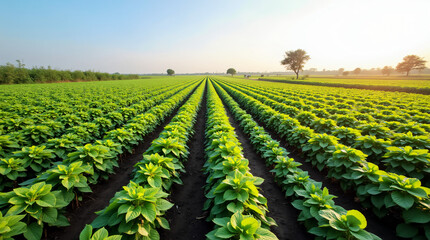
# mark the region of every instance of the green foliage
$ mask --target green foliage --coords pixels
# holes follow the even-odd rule
[[[348,146],[352,146],[355,142],[357,138],[362,136],[360,131],[352,128],[346,127],[338,127],[331,133],[339,139],[338,141],[343,144]]]
[[[174,205],[164,199],[168,194],[164,192],[159,188],[145,188],[131,181],[122,191],[118,192],[107,207],[99,212],[98,213],[99,216],[93,221],[91,225],[96,228],[107,226],[115,232],[132,236],[136,238],[142,238],[147,237],[151,238],[158,236],[158,233],[155,228],[159,226],[169,230],[169,225],[166,219],[161,216]]]
[[[11,237],[24,233],[26,230],[26,224],[20,221],[25,217],[24,215],[4,216],[3,215],[1,211],[0,213],[0,239],[5,240],[13,240],[13,238]]]
[[[357,138],[355,144],[352,146],[362,151],[367,155],[368,155],[368,160],[369,160],[375,163],[379,163],[381,161],[382,157],[385,153],[388,146],[389,147],[390,146],[390,142],[382,139],[378,139],[374,136],[366,135],[367,136],[362,136]]]
[[[15,139],[13,139],[13,137],[9,135],[1,135],[0,138],[0,156],[6,156],[6,153],[13,149],[19,148],[19,145]]]
[[[414,136],[410,133],[401,136],[387,130],[388,141],[367,135],[362,137],[358,136],[355,140],[351,139],[353,149],[339,144],[335,141],[328,141],[327,150],[318,145],[320,141],[324,142],[324,138],[320,136],[314,139],[318,135],[309,130],[305,134],[305,127],[292,121],[286,121],[285,127],[281,125],[280,120],[284,118],[282,114],[273,109],[277,105],[268,100],[268,96],[273,97],[276,93],[271,93],[265,88],[251,87],[225,81],[220,85],[235,98],[241,105],[245,107],[256,117],[273,130],[285,138],[287,143],[310,155],[311,159],[315,161],[317,154],[327,154],[330,158],[326,166],[333,177],[337,178],[345,189],[353,189],[364,206],[373,210],[377,216],[384,216],[388,214],[396,215],[396,212],[407,212],[414,209],[419,217],[417,221],[425,222],[430,202],[428,195],[428,188],[422,186],[418,179],[410,178],[381,170],[369,161],[379,162],[392,144],[389,138],[399,136],[399,141],[408,141],[425,146],[426,140],[424,136]],[[283,182],[286,195],[294,197],[306,184],[312,183],[307,174],[298,170],[286,171],[288,174]],[[426,224],[415,222],[407,222],[412,214],[408,215],[403,214],[401,219],[411,231],[417,239],[428,233]],[[387,113],[395,110],[388,101],[382,101],[373,109],[369,108],[369,112],[380,111]],[[361,119],[360,125],[364,125],[368,121],[375,121],[380,116],[374,113],[375,119],[368,114],[355,115],[356,119]],[[297,94],[301,97],[308,94],[296,93],[282,93],[292,99],[298,99],[290,96]],[[328,233],[317,228],[311,231],[315,235]],[[315,218],[310,218],[305,225],[310,226],[315,223]],[[280,171],[275,171],[277,181],[281,180]],[[303,205],[297,201],[296,208],[304,210]],[[304,123],[310,115],[306,113],[301,119]],[[327,96],[328,104],[335,104],[332,98]],[[373,102],[369,101],[361,106],[372,106]],[[297,134],[297,129],[301,129],[304,134]],[[363,152],[359,151],[356,147],[363,148]],[[398,109],[406,109],[407,104]],[[411,116],[421,114],[411,112]],[[336,164],[337,168],[329,165]],[[265,92],[264,96],[259,92]],[[315,152],[311,147],[315,147]],[[367,153],[371,155],[366,157]]]
[[[321,210],[320,215],[327,220],[328,220],[328,224],[321,225],[321,227],[329,227],[331,228],[327,234],[329,237],[326,239],[344,239],[348,240],[357,239],[362,240],[377,239],[381,239],[373,234],[372,234],[365,231],[364,229],[367,225],[367,222],[365,218],[359,211],[355,210],[350,210],[343,214],[340,214],[333,210],[329,209],[325,210]]]
[[[86,175],[91,175],[95,173],[91,165],[83,165],[84,162],[78,161],[77,162],[73,162],[67,165],[58,164],[53,167],[37,177],[38,178],[31,179],[21,184],[24,185],[34,184],[38,182],[43,182],[52,185],[53,188],[60,190],[63,195],[63,199],[67,202],[71,201],[77,196],[78,192],[91,192],[91,189],[88,185],[87,179]]]
[[[249,173],[248,162],[243,156],[239,142],[234,132],[225,113],[222,103],[211,84],[209,84],[207,110],[208,114],[205,134],[207,139],[205,148],[207,159],[204,165],[204,172],[208,174],[207,183],[205,187],[206,196],[207,200],[204,207],[205,210],[210,210],[208,220],[216,221],[224,217],[228,222],[233,214],[248,214],[254,218],[259,225],[262,224],[265,228],[276,224],[272,218],[266,216],[267,208],[267,199],[259,193],[258,187],[264,180],[253,176]],[[215,239],[230,238],[226,235],[220,236],[216,229],[206,236]],[[253,230],[250,236],[245,236],[251,239],[255,239]],[[241,231],[239,227],[235,230],[231,230],[231,232]],[[251,231],[246,225],[242,226]]]
[[[233,75],[232,76],[236,74],[237,73],[235,69],[233,68],[229,68],[226,73],[229,74]]]
[[[395,147],[388,147],[387,151],[383,157],[386,159],[382,160],[387,165],[387,169],[391,172],[417,178],[421,180],[425,177],[429,181],[428,175],[430,172],[430,155],[427,149],[414,149],[409,146],[403,148]]]
[[[236,120],[239,120],[239,124],[244,130],[251,140],[254,147],[266,161],[269,166],[274,166],[271,172],[275,173],[275,179],[282,187],[288,197],[295,199],[292,203],[294,207],[301,211],[298,220],[304,222],[310,233],[323,238],[329,238],[333,236],[342,236],[343,232],[332,228],[319,227],[327,224],[327,220],[319,214],[321,210],[332,209],[338,212],[346,212],[343,208],[336,206],[333,200],[336,196],[330,195],[327,188],[322,189],[322,184],[311,179],[308,174],[299,168],[301,164],[288,157],[286,150],[279,146],[279,143],[275,141],[265,132],[264,128],[260,127],[255,123],[250,115],[246,114],[232,98],[221,88],[216,86],[220,93],[232,112]],[[339,165],[345,164],[351,167],[351,160],[359,161],[365,158],[364,154],[357,150],[348,148],[344,145],[343,148],[337,149],[333,153]],[[378,239],[377,237],[363,230],[364,234],[369,235]],[[211,232],[212,238],[216,231],[216,230]],[[337,147],[342,145],[335,145]]]
[[[212,221],[216,224],[216,229],[207,234],[206,237],[211,240],[226,239],[245,239],[254,240],[260,239],[273,240],[278,239],[275,235],[268,230],[261,227],[261,223],[251,215],[244,215],[240,212],[236,212],[229,219],[228,217],[222,218],[217,218]]]
[[[131,153],[132,151],[132,147],[137,144],[137,137],[134,132],[134,131],[130,129],[118,128],[119,129],[112,130],[106,133],[106,134],[104,138],[106,139],[110,139],[118,142],[121,143],[124,149]]]
[[[304,65],[310,58],[310,56],[305,51],[301,49],[298,49],[294,51],[289,51],[285,52],[285,57],[281,62],[281,64],[285,66],[287,70],[292,70],[296,75],[296,79],[298,79],[299,72],[303,69]]]
[[[79,239],[80,240],[121,240],[122,236],[120,235],[112,235],[110,237],[108,231],[104,228],[102,228],[93,233],[93,227],[90,225],[86,225],[85,227],[80,234]]]
[[[337,143],[337,138],[326,134],[316,134],[311,138],[309,139],[308,143],[303,145],[303,151],[307,152],[307,154],[310,158],[313,165],[317,167],[320,170],[322,170],[326,164],[326,162],[330,157],[334,147]]]
[[[24,166],[25,165],[25,161],[21,159],[17,158],[0,158],[0,174],[4,176],[13,181],[17,180],[17,178],[26,176],[26,170]]]
[[[66,163],[70,163],[74,162],[81,161],[85,164],[87,164],[94,169],[94,175],[91,175],[90,182],[95,182],[101,177],[107,180],[108,174],[113,173],[113,168],[118,166],[116,159],[112,155],[112,153],[108,147],[101,145],[95,145],[87,144],[84,146],[80,146],[76,147],[76,151],[72,152],[73,153],[68,154],[68,158],[66,159]]]
[[[9,84],[32,83],[58,82],[67,81],[83,81],[81,80],[90,81],[108,80],[127,79],[137,79],[140,77],[136,74],[132,74],[128,75],[122,74],[123,75],[88,71],[76,71],[72,72],[69,70],[55,70],[48,66],[48,68],[40,67],[33,67],[32,69],[24,68],[25,65],[18,60],[17,61],[19,65],[15,66],[13,64],[9,63],[0,66],[0,84]]]
[[[50,167],[52,163],[51,161],[55,158],[55,155],[54,155],[52,150],[46,149],[46,146],[33,146],[29,147],[23,147],[21,151],[18,151],[14,152],[14,157],[21,158],[24,162],[23,168],[27,168],[29,165],[33,171],[37,173],[41,171]]]
[[[175,71],[171,69],[167,69],[167,71],[166,71],[169,76],[171,76],[175,74]]]
[[[5,216],[15,216],[21,214],[28,219],[27,222],[27,231],[24,232],[24,236],[29,240],[41,238],[44,224],[46,223],[52,226],[66,226],[69,224],[67,219],[58,210],[68,205],[64,200],[60,191],[51,191],[52,185],[41,182],[28,187],[15,188],[12,192],[4,193],[0,195],[0,201],[13,206],[7,211]]]
[[[390,135],[390,129],[384,126],[380,125],[376,123],[368,123],[368,124],[357,127],[361,130],[362,135],[367,135],[374,136],[377,138],[381,139],[385,139],[389,137]]]

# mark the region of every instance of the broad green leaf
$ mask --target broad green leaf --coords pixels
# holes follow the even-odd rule
[[[159,199],[157,202],[157,206],[158,210],[162,211],[166,211],[172,207],[173,207],[174,204],[171,203],[166,200],[162,199]]]
[[[234,236],[235,236],[235,234],[230,232],[226,227],[222,227],[220,228],[215,232],[215,236],[223,239],[228,239]]]
[[[55,208],[44,208],[42,212],[43,212],[42,219],[44,222],[49,223],[55,225],[57,219],[58,213],[57,209]]]
[[[41,226],[36,223],[31,223],[31,224],[27,226],[27,230],[28,231],[24,232],[24,237],[28,240],[40,240],[42,236],[43,229],[42,226]]]
[[[428,211],[424,211],[416,208],[412,208],[406,211],[403,211],[403,218],[405,219],[406,223],[426,223],[430,222],[430,214]]]
[[[418,231],[419,230],[415,227],[409,224],[405,224],[404,223],[397,225],[396,230],[397,235],[404,238],[411,238],[417,235]]]
[[[350,220],[354,221],[358,220],[358,226],[362,229],[366,228],[367,224],[367,223],[366,219],[362,213],[356,210],[348,210],[346,216],[348,220]]]
[[[138,207],[131,206],[128,210],[125,217],[126,221],[127,222],[128,222],[136,218],[141,214],[141,211],[142,207],[140,206],[136,206]]]
[[[275,234],[274,234],[267,229],[261,228],[259,228],[256,233],[257,234],[259,235],[259,240],[276,240],[278,239]]]
[[[46,207],[55,207],[56,203],[56,198],[54,194],[50,193],[48,193],[48,194],[41,197],[40,199],[36,200],[36,202],[39,206]]]
[[[147,235],[148,237],[149,233],[146,229],[143,224],[138,224],[138,231],[141,235],[146,237]]]
[[[405,209],[409,209],[414,203],[414,198],[408,194],[403,192],[397,191],[396,191],[391,194],[391,196],[392,200],[398,205],[403,208]]]
[[[80,234],[79,239],[80,240],[90,240],[92,233],[92,228],[93,230],[92,226],[87,224]]]
[[[102,228],[100,229],[94,233],[91,239],[94,240],[105,240],[105,238],[107,238],[109,234],[107,230],[104,228]]]
[[[152,222],[154,222],[156,215],[156,209],[155,204],[146,202],[142,207],[141,210],[142,215],[149,221]]]

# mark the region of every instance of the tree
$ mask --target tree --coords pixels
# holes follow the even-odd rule
[[[389,76],[394,70],[392,67],[388,66],[384,66],[384,67],[381,71],[382,74],[385,75]]]
[[[353,72],[356,76],[357,75],[361,73],[361,68],[357,68],[353,70]]]
[[[236,74],[237,73],[235,69],[233,68],[229,68],[226,73],[229,74],[233,75],[232,76]]]
[[[342,75],[344,71],[344,68],[339,68],[338,71],[338,75]]]
[[[396,70],[401,73],[402,73],[406,72],[406,76],[408,76],[410,71],[413,70],[421,70],[425,68],[425,65],[426,61],[418,56],[414,55],[408,55],[403,58],[403,62],[398,63],[397,67],[396,65]]]
[[[167,69],[167,74],[171,76],[175,74],[175,71],[171,69]]]
[[[289,51],[285,53],[285,58],[281,61],[281,65],[286,65],[286,69],[288,70],[292,70],[296,75],[296,79],[298,79],[299,73],[303,69],[304,65],[310,58],[311,57],[305,53],[307,52],[301,49],[298,49],[294,51]]]
[[[341,74],[344,76],[347,76],[349,73],[349,71],[345,71]]]

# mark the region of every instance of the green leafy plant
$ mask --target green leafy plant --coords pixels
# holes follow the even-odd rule
[[[171,185],[172,184],[164,183],[169,181],[170,174],[168,170],[159,165],[155,165],[150,162],[149,164],[139,164],[138,167],[139,168],[136,172],[134,179],[135,182],[146,186],[147,185],[151,187],[164,187],[164,189],[169,189]]]
[[[7,156],[5,155],[11,151],[11,150],[19,148],[19,145],[15,139],[13,139],[13,137],[9,135],[0,135],[0,156]]]
[[[158,153],[163,152],[161,153],[167,157],[169,157],[178,159],[185,158],[189,154],[187,145],[176,138],[159,138],[155,140],[154,140],[151,145],[146,152],[149,153]]]
[[[356,239],[363,240],[380,239],[379,237],[364,230],[367,226],[367,222],[364,216],[359,211],[355,210],[350,210],[346,212],[339,213],[331,209],[321,210],[319,215],[329,221],[327,222],[329,223],[320,225],[319,227],[330,228],[327,233],[327,239],[340,239],[351,240]],[[314,232],[319,232],[319,230],[315,230]]]
[[[13,181],[15,181],[19,178],[24,177],[26,176],[25,161],[21,159],[17,158],[0,158],[0,174],[4,176]]]
[[[85,227],[80,234],[79,239],[80,240],[121,240],[122,236],[120,235],[112,235],[110,237],[108,231],[104,228],[102,228],[93,233],[93,227],[90,225],[86,225]]]
[[[118,166],[117,162],[115,158],[113,158],[112,154],[109,148],[105,146],[101,145],[95,145],[87,144],[84,146],[80,146],[76,147],[76,151],[69,154],[65,162],[70,163],[80,161],[91,166],[94,170],[94,175],[91,175],[90,182],[95,183],[101,176],[104,180],[108,178],[108,174],[113,173],[113,168]]]
[[[390,129],[382,125],[375,123],[368,123],[368,124],[357,127],[361,130],[362,134],[363,135],[367,135],[374,136],[379,139],[384,139],[390,137]]]
[[[54,152],[56,156],[62,159],[65,159],[70,151],[73,151],[73,149],[76,145],[76,143],[72,140],[68,138],[52,138],[54,139],[50,139],[46,142],[46,146]]]
[[[68,203],[75,198],[76,202],[76,205],[78,205],[78,192],[91,192],[91,188],[88,186],[87,177],[84,175],[91,175],[95,173],[91,165],[84,165],[82,161],[76,161],[78,162],[73,162],[67,165],[58,164],[53,167],[37,177],[38,178],[31,179],[21,184],[26,185],[33,184],[39,182],[44,182],[48,184],[52,185],[52,187],[61,191],[63,195],[63,199]]]
[[[22,132],[26,139],[34,144],[38,144],[41,143],[46,142],[47,139],[54,136],[53,132],[50,131],[52,131],[48,126],[40,125],[29,125],[24,128]]]
[[[26,224],[20,221],[25,217],[25,215],[5,216],[4,217],[1,211],[0,213],[0,239],[3,240],[13,240],[13,236],[19,235],[25,232],[26,230]]]
[[[2,193],[0,196],[1,202],[6,202],[12,206],[7,212],[5,216],[15,216],[21,214],[26,217],[27,231],[24,232],[24,236],[29,240],[37,239],[37,240],[41,238],[44,225],[45,222],[51,226],[65,226],[69,225],[68,221],[65,216],[58,212],[58,210],[68,205],[67,203],[63,198],[61,191],[51,191],[52,185],[41,182],[28,187],[15,188],[13,191],[6,193]]]
[[[335,121],[330,119],[318,118],[311,122],[310,127],[319,133],[329,133],[333,130],[334,130],[336,126],[337,126]]]
[[[351,128],[342,126],[335,129],[332,133],[335,136],[339,139],[339,142],[345,145],[349,146],[353,146],[353,145],[358,137],[361,137],[361,132],[358,130]]]
[[[427,135],[417,136],[414,135],[410,132],[409,132],[405,134],[395,134],[392,138],[392,145],[399,147],[409,146],[415,149],[430,149],[430,139]]]
[[[228,239],[240,239],[255,240],[259,239],[272,240],[278,239],[275,235],[268,230],[262,227],[260,222],[251,215],[244,215],[240,212],[237,212],[231,216],[231,218],[226,217],[224,218],[216,218],[212,221],[218,226],[214,230],[206,235],[207,238],[211,240]]]
[[[329,169],[328,176],[337,179],[341,180],[341,187],[345,190],[350,188],[355,185],[359,185],[362,183],[361,174],[354,171],[355,168],[360,167],[360,164],[365,161],[367,155],[360,151],[340,144],[336,145],[331,157],[327,160],[327,165]]]
[[[24,167],[27,168],[26,167],[30,166],[33,171],[37,173],[43,171],[41,170],[46,169],[51,166],[52,162],[51,162],[55,157],[52,150],[46,149],[46,146],[32,146],[30,147],[23,147],[21,151],[14,152],[14,157],[21,158],[25,163]]]
[[[308,143],[304,144],[302,150],[305,151],[310,158],[313,165],[317,167],[320,171],[325,167],[326,163],[332,154],[334,147],[337,143],[337,138],[333,136],[325,134],[314,134],[312,138],[309,139]]]
[[[135,135],[134,137],[134,133],[131,129],[117,128],[119,129],[112,130],[106,133],[105,137],[103,138],[108,139],[110,139],[118,142],[122,144],[123,148],[125,148],[128,152],[132,153],[132,147],[137,144],[136,137]]]
[[[368,135],[366,136],[358,137],[353,147],[359,150],[360,150],[367,155],[368,155],[368,161],[370,161],[379,164],[382,158],[382,156],[385,154],[387,147],[391,146],[390,141],[386,141],[382,139],[378,139],[374,136],[370,136]]]
[[[141,238],[160,239],[155,227],[161,227],[167,229],[169,229],[168,221],[161,216],[174,205],[164,199],[168,194],[164,192],[159,188],[145,188],[131,181],[122,191],[118,192],[112,200],[108,207],[96,213],[99,215],[91,224],[94,228],[99,228],[107,226],[115,232],[128,235],[137,239]]]
[[[404,148],[400,147],[388,147],[387,151],[383,157],[386,159],[382,160],[386,165],[388,170],[395,173],[417,178],[421,180],[430,173],[430,155],[427,149],[414,149],[409,146],[405,146]],[[430,180],[428,177],[426,181]]]

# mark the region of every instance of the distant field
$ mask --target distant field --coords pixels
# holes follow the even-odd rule
[[[295,79],[293,75],[273,76],[267,76],[253,75],[248,78],[251,80],[256,80],[276,82],[282,82],[290,84],[297,84],[321,86],[351,88],[372,90],[393,91],[424,94],[429,95],[430,93],[430,75],[423,75],[406,77],[404,76],[392,76],[388,77],[378,76],[355,76],[341,78],[337,76],[312,76],[303,80],[301,79]],[[233,77],[239,79],[246,79],[241,75]]]
[[[409,87],[420,88],[430,88],[430,77],[427,77],[427,79],[375,79],[377,78],[371,79],[363,79],[341,78],[329,78],[315,77],[311,77],[305,80],[299,80],[297,81],[310,82],[324,83],[341,84],[368,85],[389,86]],[[292,80],[290,76],[287,77],[283,76],[282,77],[278,76],[272,77],[262,77],[261,79],[287,80]]]

